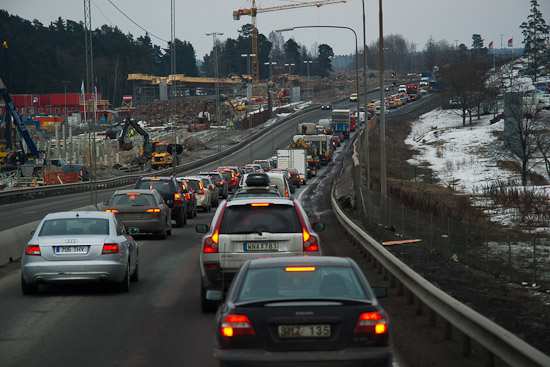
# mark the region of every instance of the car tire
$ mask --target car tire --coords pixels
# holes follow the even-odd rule
[[[139,279],[139,255],[137,258],[135,270],[134,271],[130,278],[130,281],[133,282],[137,282]]]
[[[22,293],[25,295],[29,295],[36,294],[38,291],[38,284],[30,284],[26,282],[22,275],[21,280],[21,285]]]
[[[201,311],[204,313],[212,313],[216,311],[217,309],[217,302],[208,300],[206,298],[206,291],[207,291],[201,283]]]
[[[182,209],[180,207],[180,211],[176,218],[176,227],[183,227],[185,223],[185,216]]]
[[[119,291],[119,292],[126,293],[124,292],[129,292],[130,286],[130,269],[129,258],[128,261],[126,268],[126,272],[125,275],[123,279],[120,283],[118,283],[117,287]]]

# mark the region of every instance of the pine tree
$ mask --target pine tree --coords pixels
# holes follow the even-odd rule
[[[550,27],[545,21],[542,16],[542,14],[538,8],[539,6],[537,0],[531,0],[531,12],[528,18],[527,22],[523,22],[520,27],[524,38],[523,42],[525,46],[525,54],[529,59],[530,68],[529,73],[533,75],[535,83],[536,82],[537,70],[539,66],[541,54],[549,47],[547,46],[549,37]]]

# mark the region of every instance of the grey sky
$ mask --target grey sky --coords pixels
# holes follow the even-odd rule
[[[508,39],[513,38],[514,47],[521,47],[523,38],[519,26],[529,16],[530,0],[383,0],[384,34],[401,34],[407,41],[415,43],[417,50],[423,49],[430,35],[437,41],[445,40],[454,45],[456,41],[471,47],[473,33],[480,33],[487,47],[492,40],[495,48],[506,47]],[[221,39],[237,37],[242,25],[251,22],[250,16],[244,16],[238,21],[233,21],[232,12],[238,9],[251,7],[251,0],[210,0],[188,1],[176,0],[176,38],[191,42],[197,52],[197,58],[201,59],[212,49],[212,38],[204,34],[211,32],[223,32]],[[258,31],[268,36],[272,30],[302,25],[335,25],[352,27],[357,33],[360,49],[362,42],[362,0],[349,0],[346,3],[262,13],[257,15]],[[0,0],[1,6],[9,12],[29,20],[37,19],[46,26],[59,17],[83,22],[83,0]],[[155,35],[166,40],[170,40],[170,0],[110,0],[115,4],[139,25]],[[347,30],[323,29],[315,28],[282,33],[286,39],[291,37],[308,48],[315,44],[328,43],[336,54],[354,53],[355,45],[353,34]],[[130,33],[136,38],[145,33],[127,19],[106,0],[91,0],[93,28],[103,24],[117,25],[124,33]],[[367,44],[378,39],[378,0],[365,0],[367,25]],[[262,8],[283,5],[296,2],[277,0],[258,0],[256,6]],[[550,24],[550,0],[539,0],[540,9],[547,24]],[[164,48],[167,43],[152,37],[154,43]]]

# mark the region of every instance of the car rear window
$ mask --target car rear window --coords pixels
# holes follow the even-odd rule
[[[269,298],[270,299],[311,299],[318,298],[322,299],[331,298],[363,299],[367,297],[360,282],[352,268],[346,267],[329,267],[309,266],[301,269],[289,267],[254,269],[248,269],[238,296],[238,301],[243,302]]]
[[[230,206],[226,207],[220,226],[219,234],[231,234],[261,232],[280,233],[302,233],[302,227],[298,215],[294,206],[288,205],[267,204],[266,206],[254,206],[250,205],[244,205]]]
[[[160,181],[146,180],[141,180],[136,184],[136,188],[139,189],[155,189],[160,193],[164,195],[171,194],[175,191],[174,190],[171,186],[169,181],[165,181],[159,180]]]
[[[127,194],[122,194],[114,196],[109,204],[110,207],[127,205],[134,206],[151,206],[155,204],[154,196],[148,194],[134,193],[129,193]]]
[[[232,171],[220,171],[220,172],[223,176],[224,180],[230,180],[233,176],[233,175]]]
[[[184,180],[186,181],[187,185],[191,187],[194,192],[198,192],[200,189],[199,180],[189,179]]]
[[[54,219],[45,221],[40,231],[39,236],[80,235],[109,235],[109,222],[107,219],[97,218],[61,218],[59,219]]]

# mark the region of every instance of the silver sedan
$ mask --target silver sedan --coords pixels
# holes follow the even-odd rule
[[[38,285],[45,284],[74,283],[91,281],[96,282],[114,282],[119,290],[123,292],[129,291],[130,281],[137,281],[139,277],[139,258],[138,245],[130,235],[139,232],[134,228],[126,229],[122,223],[116,218],[115,214],[97,211],[72,211],[47,214],[33,233],[22,257],[22,290],[24,294],[32,294],[38,292]]]

